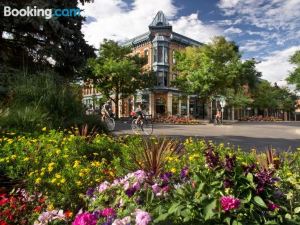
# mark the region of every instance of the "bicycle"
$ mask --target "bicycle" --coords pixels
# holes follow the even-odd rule
[[[214,124],[215,126],[218,125],[222,125],[222,122],[220,118],[219,119],[215,118],[214,120]]]
[[[152,115],[144,115],[143,119],[142,119],[138,122],[137,123],[137,118],[134,118],[132,121],[131,126],[132,130],[135,134],[139,134],[144,133],[146,135],[151,135],[153,132],[153,126]]]
[[[115,121],[112,117],[108,116],[106,116],[103,118],[102,119],[106,126],[109,131],[113,131],[115,128]]]

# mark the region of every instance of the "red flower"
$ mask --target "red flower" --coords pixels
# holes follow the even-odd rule
[[[6,198],[2,198],[0,201],[0,206],[2,206],[8,203],[9,201],[10,200]]]
[[[38,213],[42,211],[42,206],[37,206],[34,208],[34,212],[37,212]]]
[[[278,205],[272,202],[269,202],[268,205],[268,209],[271,211],[275,211],[275,210],[280,208]]]
[[[6,222],[2,220],[0,220],[0,225],[8,225],[7,222]]]

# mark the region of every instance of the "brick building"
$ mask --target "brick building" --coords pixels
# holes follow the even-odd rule
[[[149,26],[147,32],[131,39],[122,44],[122,45],[131,47],[134,54],[138,54],[147,57],[148,63],[145,67],[154,71],[157,77],[157,82],[154,88],[150,90],[141,90],[129,98],[119,102],[119,115],[125,117],[129,115],[139,102],[142,102],[149,114],[151,114],[155,117],[161,115],[170,115],[193,116],[201,118],[206,118],[206,104],[202,103],[196,96],[187,95],[181,92],[176,88],[171,85],[171,81],[177,76],[172,70],[172,66],[176,63],[174,56],[175,52],[188,46],[200,46],[202,43],[177,33],[173,31],[172,27],[169,23],[162,11],[159,11]],[[93,98],[97,98],[102,95],[92,88],[92,86],[88,86],[84,88],[83,95],[84,96],[83,100],[86,105],[90,105],[93,104]]]

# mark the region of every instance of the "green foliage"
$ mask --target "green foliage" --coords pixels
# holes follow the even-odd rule
[[[294,64],[296,66],[294,70],[290,73],[288,79],[287,77],[287,81],[291,84],[295,84],[297,89],[300,90],[300,50],[297,50],[290,58],[290,63]]]
[[[225,94],[227,88],[231,88],[236,89],[241,88],[242,85],[249,84],[254,86],[260,74],[255,69],[255,60],[249,60],[243,63],[240,59],[241,57],[237,47],[235,43],[227,41],[224,37],[216,37],[209,44],[198,47],[189,47],[182,51],[176,54],[176,64],[174,70],[178,72],[179,74],[175,82],[175,85],[188,92],[193,94],[197,94],[201,97],[206,98],[215,95]]]
[[[14,70],[29,71],[30,73],[46,69],[53,69],[62,76],[72,78],[78,75],[80,68],[84,66],[88,57],[94,57],[94,49],[87,44],[81,31],[81,27],[85,18],[81,16],[59,17],[52,17],[50,20],[43,17],[3,17],[0,22],[0,41],[1,45],[0,50],[0,79],[8,71]],[[77,8],[79,0],[59,1],[31,0],[19,1],[9,0],[7,1],[1,1],[0,6],[1,10],[5,6],[19,9],[28,7],[47,8],[53,9],[60,8]],[[81,3],[90,2],[89,0],[80,0]],[[6,31],[6,35],[2,34]]]
[[[39,130],[43,127],[46,126],[54,128],[67,127],[75,124],[79,120],[83,121],[84,114],[81,99],[80,88],[75,85],[66,83],[64,79],[52,73],[41,73],[39,74],[25,74],[27,75],[18,74],[12,77],[9,87],[8,101],[4,106],[4,112],[0,116],[0,125],[4,128],[14,128],[28,131]]]
[[[87,70],[90,71],[89,76],[86,78],[92,79],[95,85],[102,94],[116,103],[118,103],[118,99],[123,99],[135,93],[139,89],[150,88],[153,83],[153,74],[150,72],[142,70],[147,60],[136,55],[132,55],[131,49],[129,47],[119,46],[117,42],[105,40],[101,46],[99,52],[99,57],[95,59],[90,59],[88,62],[88,66]],[[119,104],[115,104],[117,117],[118,117],[118,110]]]
[[[290,110],[294,109],[295,102],[296,98],[295,94],[291,93],[290,89],[285,88],[281,88],[277,86],[272,86],[268,81],[264,80],[262,80],[258,85],[253,95],[254,103],[253,101],[254,106],[255,106],[261,109],[275,109]]]
[[[175,155],[180,156],[183,152],[183,147],[181,143],[175,140],[163,138],[145,138],[141,139],[138,137],[128,137],[124,140],[121,150],[121,155],[117,158],[114,159],[114,166],[119,169],[119,173],[120,175],[130,171],[138,170],[139,169],[151,173],[155,176],[157,176],[167,169],[165,167],[167,160],[171,157]]]
[[[92,198],[88,198],[89,205],[88,210],[92,212],[98,209],[115,208],[117,218],[132,217],[136,209],[141,209],[151,214],[153,224],[183,224],[190,225],[205,224],[209,225],[218,224],[298,224],[300,220],[299,213],[299,180],[300,152],[282,154],[279,161],[284,162],[275,169],[271,159],[268,168],[263,169],[256,160],[257,156],[255,152],[247,153],[232,148],[223,144],[215,145],[210,142],[189,140],[185,141],[185,155],[171,155],[165,162],[165,173],[155,177],[150,173],[138,170],[112,182],[105,182],[101,184],[94,190]],[[237,201],[235,205],[231,202],[221,201],[225,197]]]
[[[47,131],[36,137],[30,137],[18,135],[11,137],[2,137],[0,143],[0,167],[9,178],[19,181],[21,185],[26,187],[26,189],[32,193],[41,192],[48,196],[47,204],[60,208],[69,209],[78,209],[83,206],[83,199],[87,189],[106,179],[110,180],[114,175],[112,170],[110,169],[109,164],[113,156],[119,152],[119,144],[109,137],[104,135],[98,135],[90,142],[86,142],[83,137],[75,136],[70,134],[66,135],[62,132],[57,132],[52,130],[48,133]]]

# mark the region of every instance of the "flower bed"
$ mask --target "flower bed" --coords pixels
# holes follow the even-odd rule
[[[192,118],[191,117],[177,116],[169,116],[165,117],[162,117],[156,118],[155,117],[154,122],[159,123],[176,124],[200,124],[200,121]]]
[[[22,224],[23,219],[28,218],[26,224],[42,225],[47,224],[100,225],[120,225],[135,224],[139,225],[158,224],[300,224],[300,152],[276,154],[271,150],[264,154],[258,154],[254,152],[246,153],[221,144],[216,146],[210,142],[187,139],[184,143],[153,138],[142,140],[138,137],[131,136],[120,139],[113,139],[107,136],[97,136],[87,143],[83,138],[52,131],[39,136],[34,142],[32,137],[18,137],[1,140],[1,167],[10,178],[19,177],[23,174],[28,177],[25,182],[28,195],[43,199],[32,202],[21,201],[20,205],[28,209],[26,216],[21,213],[14,213],[14,224]],[[15,193],[0,196],[0,212],[4,212],[10,203],[9,199],[14,199]],[[11,224],[8,212],[0,215],[0,225]],[[60,180],[66,178],[65,186],[52,183],[52,179]],[[97,167],[95,161],[100,161],[101,166]],[[45,175],[41,175],[42,168],[45,168]],[[55,154],[59,148],[61,154]],[[76,181],[81,181],[81,185],[77,185]],[[50,161],[56,164],[49,166]],[[62,157],[67,154],[71,157]],[[62,177],[57,177],[58,172]],[[33,175],[29,176],[32,171]]]
[[[279,121],[283,121],[282,118],[281,118],[270,116],[262,117],[264,116],[252,116],[250,117],[244,117],[239,120],[242,121],[273,121],[271,122]]]

